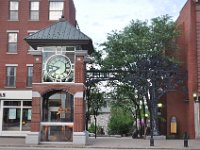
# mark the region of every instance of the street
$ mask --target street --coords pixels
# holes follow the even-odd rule
[[[0,150],[99,150],[97,149],[102,150],[120,150],[118,149],[112,149],[110,148],[106,149],[102,148],[104,149],[100,148],[52,148],[48,147],[44,148],[38,147],[0,147]],[[122,150],[126,150],[130,149],[130,148],[126,148],[128,149],[119,149]],[[138,150],[138,148],[134,149],[131,148],[132,149],[130,150]],[[148,150],[146,149],[139,149],[142,150]],[[162,149],[163,150],[168,150],[166,149]],[[157,149],[157,150],[161,150],[161,149]]]

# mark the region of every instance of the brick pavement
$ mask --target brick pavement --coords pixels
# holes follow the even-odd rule
[[[133,139],[130,137],[97,137],[97,139],[93,138],[95,137],[90,137],[89,139],[89,143],[87,146],[83,146],[83,147],[92,148],[99,148],[103,149],[107,148],[112,149],[112,148],[119,149],[174,149],[174,150],[178,149],[183,150],[181,149],[196,150],[200,150],[200,139],[193,140],[189,140],[188,145],[190,146],[186,148],[185,149],[183,140],[155,140],[154,142],[154,146],[150,146],[150,142],[149,140],[141,139]],[[25,138],[18,138],[4,137],[0,137],[0,147],[4,147],[4,146],[8,147],[11,146],[22,147],[29,146],[33,147],[33,145],[29,145],[25,144]],[[59,147],[80,147],[80,145],[62,144],[39,144],[41,145],[36,145],[36,147],[46,147],[50,146]]]

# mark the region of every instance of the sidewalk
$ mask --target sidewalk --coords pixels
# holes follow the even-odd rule
[[[91,145],[86,146],[89,147],[107,148],[132,149],[172,149],[176,150],[178,149],[182,150],[185,149],[200,150],[200,139],[196,140],[189,140],[188,142],[188,146],[190,147],[184,147],[184,141],[182,140],[154,140],[154,146],[150,146],[150,140],[140,139],[132,139],[131,137],[113,138],[102,138],[100,137],[96,139],[90,139]]]
[[[90,137],[89,139],[89,143],[87,146],[80,146],[82,147],[88,148],[113,149],[171,149],[175,150],[179,149],[180,150],[184,149],[193,150],[200,150],[200,139],[196,140],[189,140],[188,145],[190,146],[185,148],[183,140],[155,140],[154,142],[154,146],[150,146],[150,142],[149,140],[141,139],[133,139],[130,137],[98,137],[95,139],[94,137]],[[29,145],[25,144],[25,138],[18,138],[0,137],[0,147],[8,147],[12,146],[13,147],[34,147],[33,145]],[[34,146],[37,147],[72,147],[70,148],[77,147],[81,147],[77,145],[67,144],[41,144],[39,145]]]

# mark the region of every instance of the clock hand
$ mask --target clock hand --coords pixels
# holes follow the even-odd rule
[[[54,72],[57,71],[59,68],[60,70],[60,67],[52,65],[48,65],[48,71],[49,69],[49,68],[53,70],[50,70]]]
[[[48,71],[47,75],[50,76],[51,76],[53,75],[54,77],[53,73],[55,73],[58,69],[59,71],[60,67],[52,65],[49,65],[48,67]],[[50,69],[50,70],[49,71],[49,69]]]

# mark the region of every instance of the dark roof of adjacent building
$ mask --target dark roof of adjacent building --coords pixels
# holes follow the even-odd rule
[[[93,46],[92,41],[89,37],[80,31],[80,30],[73,26],[67,21],[63,18],[61,18],[58,22],[33,34],[28,36],[24,39],[29,45],[35,49],[37,49],[37,47],[48,46],[72,46],[79,45],[82,47],[83,51],[84,49],[89,51],[90,54],[94,49]]]

